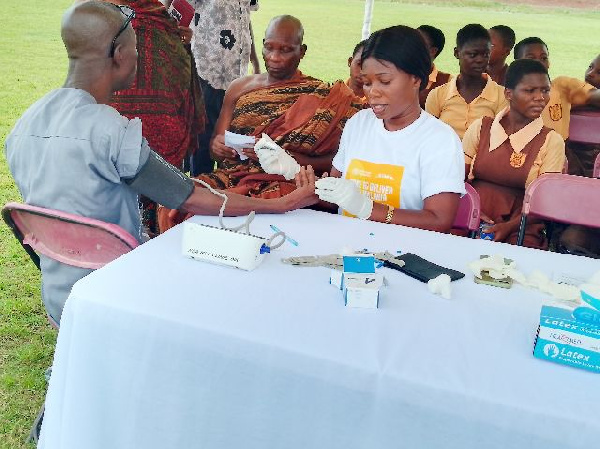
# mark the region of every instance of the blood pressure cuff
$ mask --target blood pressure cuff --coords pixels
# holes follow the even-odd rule
[[[461,272],[443,267],[435,264],[415,254],[407,253],[386,261],[384,262],[384,266],[398,270],[408,275],[425,283],[432,279],[433,279],[442,274],[448,274],[452,281],[454,281],[462,278],[466,275]],[[405,262],[404,267],[393,262],[396,260],[401,260]]]
[[[126,183],[137,193],[143,195],[164,206],[171,209],[179,209],[189,197],[194,189],[194,182],[179,170],[167,162],[155,152],[150,150],[148,158],[146,162],[134,177],[122,180]]]

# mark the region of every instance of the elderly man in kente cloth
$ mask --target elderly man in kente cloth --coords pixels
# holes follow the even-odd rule
[[[196,177],[212,187],[258,198],[276,198],[293,191],[296,187],[291,179],[300,166],[312,166],[317,175],[330,170],[333,157],[337,151],[342,131],[347,120],[364,107],[359,98],[341,81],[330,84],[301,73],[297,68],[307,49],[303,42],[304,31],[300,21],[292,16],[285,15],[272,18],[265,33],[262,52],[267,73],[246,76],[233,81],[226,92],[222,109],[213,135],[211,147],[212,155],[218,162],[218,167],[211,173],[202,174]],[[225,145],[225,133],[227,131],[259,138],[264,133],[275,142],[266,145],[279,150],[279,163],[284,165],[284,170],[263,170],[264,160],[260,161],[253,148],[247,148],[242,151],[249,158],[241,161],[236,150]],[[161,231],[165,231],[184,217],[162,207],[159,211],[159,223]]]
[[[201,175],[201,179],[216,187],[228,189],[235,187],[236,192],[253,196],[271,197],[286,193],[294,187],[292,183],[286,184],[282,176],[265,174],[253,149],[247,149],[243,152],[249,159],[241,162],[236,151],[226,146],[224,136],[226,130],[236,133],[259,137],[264,133],[270,137],[302,166],[312,165],[317,174],[330,170],[332,159],[336,152],[343,127],[348,119],[362,108],[360,101],[343,82],[337,82],[332,85],[301,73],[297,68],[307,49],[303,42],[304,30],[299,20],[291,16],[279,16],[272,19],[266,30],[262,53],[266,68],[266,73],[248,76],[235,80],[226,91],[223,107],[216,126],[211,148],[214,158],[219,161],[218,169],[212,173]]]

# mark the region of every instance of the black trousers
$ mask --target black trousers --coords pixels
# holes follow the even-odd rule
[[[210,141],[223,104],[225,90],[213,88],[209,83],[201,78],[199,78],[200,86],[202,90],[206,114],[207,119],[204,132],[198,136],[198,147],[196,151],[190,158],[190,172],[192,176],[196,176],[201,173],[208,173],[213,171],[214,163],[210,156]]]

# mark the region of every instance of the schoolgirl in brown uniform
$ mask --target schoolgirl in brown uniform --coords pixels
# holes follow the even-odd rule
[[[494,240],[511,243],[516,241],[525,189],[532,181],[544,173],[561,172],[564,162],[564,141],[560,135],[543,124],[541,114],[549,100],[550,82],[547,70],[539,61],[519,60],[511,64],[507,72],[505,94],[510,106],[492,118],[487,116],[477,120],[468,128],[463,139],[463,147],[465,154],[465,167],[467,179],[479,193],[481,200],[481,219],[491,225],[486,232],[494,232]],[[544,249],[547,245],[541,222],[530,221],[526,229],[524,245]]]

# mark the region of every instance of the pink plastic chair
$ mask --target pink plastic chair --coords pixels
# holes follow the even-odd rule
[[[118,225],[108,223],[98,220],[46,208],[13,202],[5,205],[2,211],[3,218],[39,270],[40,264],[38,253],[65,264],[82,268],[97,269],[128,252],[139,245],[138,240]],[[47,316],[54,327],[58,327],[56,322]]]
[[[574,224],[592,227],[600,227],[600,180],[591,178],[562,174],[544,174],[532,182],[526,190],[523,204],[522,213],[517,245],[522,246],[527,218],[530,215],[561,223]]]
[[[600,144],[600,109],[594,108],[573,108],[571,111],[569,127],[569,141],[591,144]]]
[[[600,152],[596,157],[593,170],[593,177],[596,178],[600,178]]]
[[[469,230],[469,237],[474,238],[479,229],[480,219],[480,198],[476,190],[469,183],[465,183],[466,194],[460,200],[459,205],[453,225],[453,229]]]

